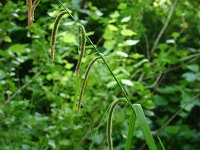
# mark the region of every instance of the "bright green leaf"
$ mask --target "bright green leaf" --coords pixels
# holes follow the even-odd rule
[[[123,79],[121,80],[122,84],[129,86],[134,86],[134,83],[131,81],[127,79]]]
[[[5,36],[4,39],[4,41],[9,43],[12,42],[11,38],[9,36]]]

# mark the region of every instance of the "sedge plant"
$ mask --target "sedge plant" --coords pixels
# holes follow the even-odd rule
[[[129,122],[128,138],[127,138],[125,150],[130,150],[132,141],[133,133],[136,121],[137,121],[145,139],[148,146],[150,150],[155,150],[157,149],[153,138],[150,132],[150,130],[145,116],[142,108],[140,104],[132,104],[126,91],[121,84],[113,72],[107,61],[106,57],[104,54],[100,53],[96,46],[93,43],[89,37],[87,36],[86,31],[83,25],[79,23],[79,21],[74,18],[70,12],[68,8],[66,8],[60,0],[58,0],[59,2],[62,6],[64,10],[59,13],[55,20],[54,25],[52,32],[51,39],[51,50],[52,61],[53,63],[54,59],[56,40],[56,36],[57,34],[60,21],[63,17],[67,13],[78,26],[81,33],[80,52],[78,62],[76,66],[76,71],[75,69],[78,79],[78,84],[80,88],[78,99],[78,111],[80,111],[80,108],[87,80],[91,69],[93,65],[97,60],[101,59],[109,71],[124,95],[124,99],[117,99],[113,101],[109,108],[107,122],[107,141],[109,149],[109,150],[113,150],[112,131],[112,126],[113,114],[115,109],[119,102],[126,102],[131,109],[131,114]],[[79,83],[81,76],[79,74],[81,67],[82,59],[84,56],[85,50],[86,40],[91,44],[97,55],[89,64],[85,72],[85,76],[80,85],[80,81]],[[32,5],[32,1],[27,0],[28,16],[28,26],[32,26],[31,25],[34,19],[34,13],[35,9],[39,2],[38,0],[34,1]],[[75,105],[77,101],[76,99],[77,97],[75,94]]]

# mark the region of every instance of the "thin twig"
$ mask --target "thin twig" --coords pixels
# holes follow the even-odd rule
[[[165,122],[163,126],[158,129],[156,134],[157,134],[162,130],[169,124],[173,121],[171,120],[174,120],[180,112],[184,110],[185,107],[186,109],[187,105],[188,105],[195,100],[196,100],[196,97],[197,99],[200,95],[200,93],[198,93],[198,94],[192,97],[192,99],[185,103],[175,114],[170,117],[170,119],[167,119],[169,120]]]
[[[41,74],[42,71],[40,71],[31,78],[33,79],[31,79],[17,90],[16,92],[5,101],[4,105],[8,104],[16,95],[17,97],[17,93],[18,94],[31,83],[32,83],[37,76]]]
[[[144,73],[142,73],[139,78],[138,81],[138,82],[142,82],[142,81],[144,77]]]
[[[194,54],[181,58],[179,62],[180,64],[177,63],[176,66],[173,67],[166,70],[161,73],[164,74],[165,74],[172,71],[181,67],[183,65],[181,63],[187,64],[185,63],[191,63],[200,57],[200,53],[195,53],[197,54]],[[145,77],[144,80],[150,79],[152,77]],[[154,61],[152,64],[151,62],[151,66],[152,66],[156,63]],[[138,71],[137,69],[136,73]],[[132,77],[134,77],[133,75]],[[189,62],[186,62],[187,61]]]
[[[161,78],[163,73],[161,73],[163,72],[159,73],[154,83],[146,87],[147,88],[152,88],[156,87]]]
[[[158,44],[162,36],[168,25],[174,11],[176,6],[177,0],[175,0],[173,4],[172,2],[171,8],[168,15],[165,23],[158,35],[155,42],[151,51],[151,53],[150,58],[151,56],[154,52],[157,47]]]
[[[196,53],[182,58],[181,57],[180,61],[185,61],[192,58],[199,57],[200,55],[200,53]]]

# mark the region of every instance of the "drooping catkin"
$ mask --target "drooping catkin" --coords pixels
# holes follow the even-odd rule
[[[34,13],[36,8],[40,2],[40,0],[35,0],[33,3],[31,12],[32,14],[32,21],[34,21]]]
[[[114,100],[111,104],[108,112],[107,125],[107,141],[109,149],[109,150],[113,150],[113,146],[112,135],[112,122],[114,111],[116,107],[119,102],[126,102],[122,99],[118,99]]]
[[[32,24],[32,19],[33,21],[32,16],[32,0],[26,0],[26,4],[28,12],[28,26],[29,28]]]
[[[28,13],[28,26],[29,28],[32,24],[34,20],[34,15],[35,9],[39,3],[41,1],[39,0],[34,0],[34,2],[31,1],[33,0],[26,0],[26,2]]]
[[[84,93],[85,86],[88,78],[89,73],[94,63],[99,59],[100,59],[99,55],[98,57],[96,57],[91,61],[86,70],[85,76],[83,81],[81,87],[79,95],[78,104],[78,113],[80,111],[80,107],[82,98]]]
[[[85,52],[86,40],[86,32],[84,26],[81,24],[79,24],[79,29],[81,33],[81,40],[80,44],[81,42],[80,47],[80,54],[77,65],[75,71],[77,74],[78,75],[79,75],[81,63],[83,57]]]
[[[56,17],[54,25],[52,32],[51,39],[51,49],[52,63],[54,60],[55,46],[55,44],[57,32],[61,18],[68,12],[65,11],[61,11],[57,17]]]

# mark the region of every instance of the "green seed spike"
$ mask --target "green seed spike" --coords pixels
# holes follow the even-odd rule
[[[85,86],[88,78],[89,73],[94,63],[99,59],[100,59],[99,55],[98,57],[96,57],[91,61],[86,70],[85,76],[81,86],[81,88],[78,101],[78,113],[80,111],[80,107],[82,98],[84,93]]]
[[[81,33],[81,41],[80,50],[80,54],[77,65],[75,71],[77,74],[78,75],[79,75],[81,63],[83,57],[85,52],[86,40],[86,33],[85,29],[83,25],[79,24],[79,28]]]
[[[54,56],[55,48],[55,44],[57,32],[59,25],[60,21],[62,18],[67,12],[66,11],[62,11],[62,13],[61,11],[57,17],[56,17],[54,25],[52,32],[51,41],[51,49],[52,63],[54,60]]]
[[[125,100],[121,99],[117,99],[111,103],[108,114],[107,123],[107,139],[109,150],[113,150],[113,146],[112,135],[112,122],[114,111],[116,107],[119,102],[126,102]]]

